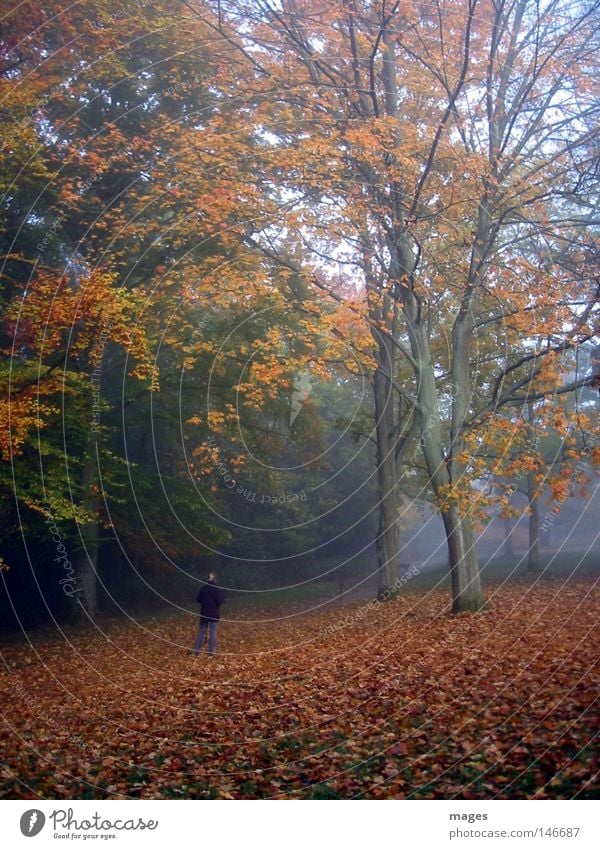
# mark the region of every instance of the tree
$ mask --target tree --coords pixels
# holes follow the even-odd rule
[[[153,204],[161,195],[176,196],[167,183],[157,187],[151,178],[155,161],[168,156],[169,125],[194,121],[193,114],[206,103],[206,69],[195,50],[200,25],[191,19],[186,26],[162,4],[126,10],[113,0],[92,0],[78,5],[23,3],[3,28],[2,40],[8,52],[0,67],[0,82],[4,105],[13,121],[2,138],[3,234],[1,244],[3,265],[2,298],[7,310],[2,327],[2,372],[8,374],[8,394],[1,399],[3,483],[17,498],[18,522],[13,509],[6,517],[7,531],[23,526],[23,542],[30,550],[41,544],[36,516],[47,513],[64,526],[86,615],[94,616],[100,536],[112,521],[105,499],[109,490],[114,516],[122,502],[124,456],[111,450],[119,440],[121,392],[111,397],[106,374],[120,370],[131,395],[157,388],[157,373],[149,353],[171,301],[169,291],[162,293],[162,311],[147,309],[155,271],[182,243],[174,239],[168,250],[155,237],[163,229]],[[137,228],[132,249],[131,218]]]
[[[68,11],[59,1],[47,12],[27,1],[0,70],[2,92],[22,123],[4,145],[26,177],[5,179],[4,300],[10,307],[2,347],[20,376],[3,408],[12,418],[7,457],[60,415],[58,402],[67,382],[89,375],[99,342],[95,322],[109,329],[99,385],[108,460],[117,480],[124,449],[119,431],[122,408],[146,410],[146,403],[168,376],[174,364],[194,371],[197,394],[207,367],[226,382],[215,409],[191,410],[192,427],[213,429],[233,451],[241,407],[249,418],[256,447],[284,455],[294,449],[281,430],[281,386],[290,392],[297,374],[308,367],[321,380],[365,373],[372,384],[378,494],[377,545],[381,593],[394,589],[400,542],[401,479],[421,451],[431,495],[441,513],[448,541],[454,612],[484,605],[472,528],[490,504],[480,484],[489,474],[492,443],[509,448],[513,430],[526,442],[528,426],[519,409],[566,396],[594,380],[589,374],[566,378],[569,354],[594,337],[597,312],[597,246],[592,223],[598,197],[593,165],[598,109],[593,90],[599,29],[598,3],[449,0],[432,5],[340,0],[323,6],[313,0],[243,3],[238,0],[186,0],[175,14],[169,2],[125,11],[113,0],[91,0]],[[59,501],[77,459],[79,525],[95,552],[101,519],[94,441],[73,408],[73,456],[67,451]],[[214,310],[215,327],[225,313],[251,319],[246,332],[219,353],[208,331],[194,336],[198,310]],[[199,445],[196,459],[201,477],[216,456]],[[106,375],[113,371],[126,376],[123,399]],[[37,358],[42,362],[35,393],[29,380]],[[173,482],[177,490],[186,468],[175,462]],[[531,459],[523,450],[516,459],[526,469]],[[152,476],[140,448],[135,460]],[[50,346],[40,329],[49,318]],[[150,356],[159,339],[165,356]],[[315,418],[317,440],[324,431],[323,421]]]
[[[518,421],[522,428],[514,427],[514,443],[494,467],[495,473],[505,480],[499,485],[511,494],[519,489],[526,495],[529,515],[528,528],[529,539],[527,565],[528,571],[535,573],[540,570],[540,528],[548,526],[546,510],[544,522],[541,516],[544,502],[552,501],[561,505],[567,497],[585,492],[588,476],[598,464],[597,449],[599,436],[596,413],[597,397],[586,387],[556,399],[550,405],[547,401],[527,402]],[[565,379],[571,383],[582,375],[593,379],[590,345],[582,345],[571,357],[571,369]]]
[[[251,7],[234,2],[191,4],[203,21],[237,51],[236,79],[243,79],[243,91],[231,77],[228,90],[240,106],[236,120],[269,129],[255,135],[252,156],[263,177],[261,198],[252,192],[257,213],[237,231],[274,261],[280,258],[277,226],[289,242],[291,229],[310,261],[297,268],[311,286],[336,299],[339,295],[327,280],[327,268],[340,264],[364,295],[367,319],[372,335],[381,515],[379,555],[383,584],[391,582],[390,566],[397,559],[397,463],[419,433],[429,478],[447,533],[455,612],[478,609],[484,604],[471,528],[477,500],[465,447],[468,435],[488,429],[500,409],[522,404],[530,382],[543,378],[547,384],[533,397],[574,390],[579,383],[558,387],[561,354],[591,337],[596,295],[589,285],[591,269],[585,247],[588,220],[573,215],[562,188],[591,142],[587,123],[598,107],[586,78],[598,29],[597,4],[500,2],[448,0],[433,6],[340,1],[324,7],[309,0],[287,0],[277,6],[261,0]],[[568,244],[577,262],[542,269],[534,263],[543,247]]]

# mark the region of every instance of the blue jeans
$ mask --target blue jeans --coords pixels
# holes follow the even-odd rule
[[[207,631],[208,629],[208,653],[213,656],[216,652],[216,645],[217,621],[203,621],[201,620],[198,634],[194,646],[193,650],[195,654],[199,653],[205,641]]]

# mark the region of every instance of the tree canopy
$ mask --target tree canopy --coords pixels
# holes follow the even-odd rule
[[[377,574],[380,595],[397,589],[407,495],[434,504],[444,523],[454,611],[482,609],[485,602],[477,561],[476,534],[498,507],[508,515],[513,480],[528,475],[530,512],[547,487],[560,499],[582,462],[588,472],[598,460],[594,397],[581,394],[597,384],[598,256],[597,239],[598,3],[450,0],[434,3],[198,0],[136,4],[91,0],[72,5],[21,3],[0,32],[2,302],[0,480],[16,497],[2,506],[3,562],[13,570],[51,550],[47,522],[58,523],[78,584],[75,612],[93,613],[99,576],[107,577],[115,560],[146,582],[146,570],[185,574],[216,561],[325,574],[359,554]],[[535,441],[533,427],[554,450],[553,459]]]

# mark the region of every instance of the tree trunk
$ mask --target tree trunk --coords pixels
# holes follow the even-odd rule
[[[445,455],[441,432],[441,421],[437,402],[436,383],[425,327],[414,333],[413,350],[415,357],[419,356],[419,413],[421,420],[422,446],[429,477],[439,506],[446,534],[452,589],[452,613],[459,613],[467,610],[476,611],[483,609],[485,604],[474,543],[470,517],[461,515],[458,505],[448,506],[447,487],[452,483],[449,460]],[[460,474],[459,465],[454,460],[453,467]]]
[[[393,405],[393,398],[389,382],[378,369],[374,375],[374,391],[377,443],[377,466],[379,509],[379,522],[376,546],[378,558],[378,597],[392,598],[397,587],[399,546],[398,509],[398,489],[396,475]]]
[[[540,541],[539,537],[540,521],[539,499],[536,490],[535,475],[531,473],[528,476],[528,495],[529,517],[528,530],[529,528],[529,541],[527,567],[529,572],[538,572],[540,569]]]
[[[75,572],[77,591],[77,618],[85,622],[93,621],[96,615],[97,607],[97,577],[98,555],[99,522],[98,515],[98,499],[94,489],[96,478],[96,443],[92,438],[88,444],[82,477],[82,507],[95,518],[78,526],[82,545],[75,562]]]
[[[345,572],[343,567],[339,568],[338,575],[337,586],[338,584],[338,600],[341,601],[345,595],[346,587]]]
[[[80,619],[85,620],[94,620],[97,610],[97,578],[98,544],[99,529],[98,522],[94,521],[80,528],[84,545],[77,563],[76,570],[77,580],[82,590],[79,596],[80,612]]]
[[[477,611],[485,608],[486,604],[482,589],[481,578],[474,538],[471,517],[462,517],[462,528],[465,550],[465,562],[462,570],[463,574],[459,592],[453,599],[453,612],[459,612],[463,610],[470,610]]]
[[[395,378],[397,352],[389,338],[379,333],[377,329],[381,324],[385,325],[388,333],[395,339],[398,331],[398,304],[396,299],[378,290],[383,296],[381,302],[371,311],[372,331],[377,342],[378,366],[373,377],[376,423],[378,488],[379,496],[379,522],[377,544],[379,570],[378,597],[386,600],[395,597],[398,591],[399,527],[399,497],[396,453],[400,437],[400,405],[395,416],[395,393],[392,382]],[[383,55],[382,76],[385,92],[385,113],[392,118],[397,114],[397,92],[394,42],[387,28],[382,28]],[[399,280],[404,267],[393,250],[391,250],[390,279]],[[399,141],[397,128],[394,141]],[[389,160],[390,165],[393,158],[391,153]]]
[[[380,510],[380,520],[377,543],[378,564],[378,598],[393,598],[397,587],[397,572],[399,535],[396,521],[390,521],[390,515],[388,511],[391,506],[392,499],[388,497],[386,506]]]
[[[456,614],[465,611],[478,611],[484,608],[485,602],[482,591],[480,575],[473,540],[472,527],[469,519],[461,516],[458,508],[454,507],[441,513],[448,543],[449,562],[452,590],[452,613]]]
[[[539,499],[536,484],[536,476],[532,470],[527,476],[527,480],[529,515],[529,537],[528,558],[527,567],[529,572],[538,572],[540,569],[540,547],[539,536],[540,522]],[[532,445],[535,444],[536,430],[534,416],[534,405],[530,400],[527,404],[529,437]]]
[[[512,536],[512,524],[510,518],[507,516],[503,518],[504,536],[503,553],[506,558],[511,558],[514,556],[514,552]]]

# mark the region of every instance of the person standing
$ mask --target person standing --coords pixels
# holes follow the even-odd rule
[[[217,637],[217,626],[220,619],[220,608],[225,600],[223,592],[217,585],[217,579],[215,573],[210,572],[208,576],[208,582],[201,587],[197,595],[197,601],[200,605],[200,616],[199,629],[193,650],[194,657],[198,655],[203,645],[208,631],[208,654],[213,657],[216,653]]]

